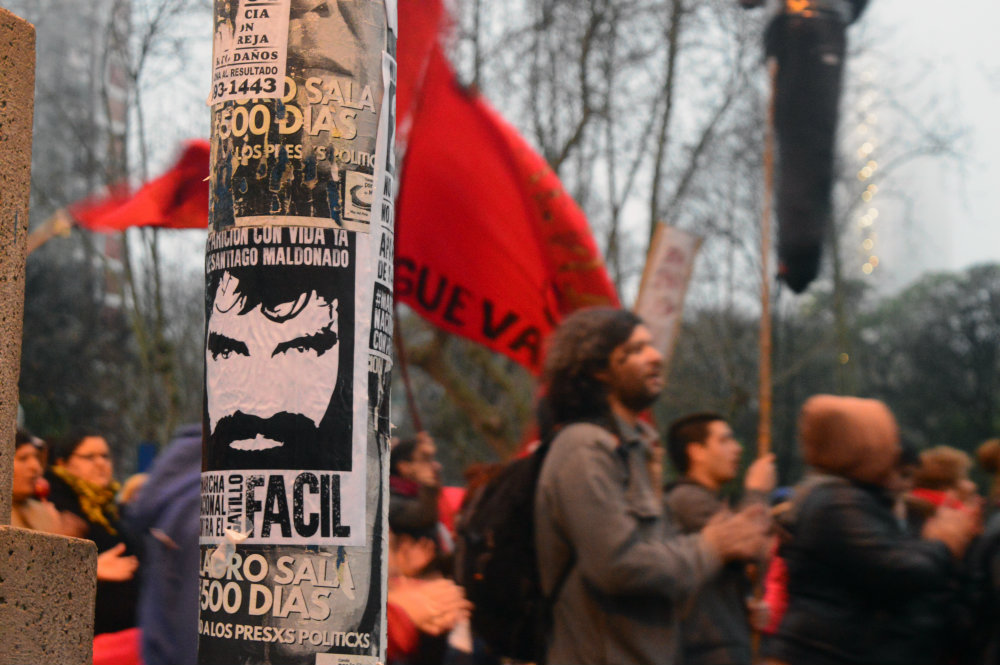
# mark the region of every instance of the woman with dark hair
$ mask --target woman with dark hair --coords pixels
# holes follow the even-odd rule
[[[59,511],[65,533],[94,541],[98,549],[97,572],[97,593],[94,624],[95,634],[119,631],[136,626],[135,612],[138,594],[138,560],[123,528],[115,498],[119,485],[113,479],[113,466],[108,443],[102,436],[87,432],[76,432],[57,441],[54,450],[54,464],[46,474],[51,486],[51,501]]]
[[[43,441],[18,427],[15,437],[15,450],[13,462],[11,524],[16,527],[51,533],[60,533],[61,527],[59,516],[51,503],[40,499],[39,486],[45,466],[44,458],[45,450]]]

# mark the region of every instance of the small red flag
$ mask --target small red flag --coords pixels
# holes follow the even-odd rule
[[[92,197],[71,205],[67,211],[78,225],[93,231],[118,231],[135,226],[152,226],[172,228],[205,228],[207,224],[209,186],[206,180],[209,170],[209,142],[201,140],[187,141],[180,157],[174,166],[162,175],[146,183],[130,196],[126,187],[120,185],[112,188],[108,195],[101,197]]]
[[[565,314],[586,305],[618,305],[618,300],[582,212],[569,197],[548,165],[480,96],[460,87],[440,46],[436,45],[428,61],[403,167],[398,205],[395,284],[396,296],[437,327],[472,340],[504,354],[536,373],[541,369],[542,342]]]

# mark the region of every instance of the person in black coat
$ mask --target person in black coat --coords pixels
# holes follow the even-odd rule
[[[811,398],[802,409],[799,427],[804,460],[817,470],[799,485],[782,524],[786,533],[779,551],[788,568],[788,607],[775,633],[763,645],[764,656],[787,664],[830,665],[861,663],[872,665],[930,665],[941,661],[947,646],[949,606],[958,600],[959,562],[976,531],[976,522],[963,511],[943,509],[925,523],[921,537],[911,536],[892,512],[894,498],[888,490],[900,451],[898,429],[890,410],[879,401],[822,395]]]

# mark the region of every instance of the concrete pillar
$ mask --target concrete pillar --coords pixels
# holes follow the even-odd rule
[[[18,396],[18,384],[22,331],[24,286],[24,272],[30,184],[30,167],[33,106],[35,39],[33,26],[0,8],[0,99],[0,436],[4,442],[0,447],[0,524],[10,524],[12,452],[9,446],[13,442]]]
[[[96,584],[96,548],[92,542],[19,529],[10,526],[11,488],[23,314],[24,276],[29,201],[35,46],[35,32],[33,26],[0,7],[0,133],[0,665],[40,665],[48,662],[63,665],[85,665],[91,663],[94,599]]]
[[[96,548],[93,542],[0,525],[0,650],[0,665],[91,665],[92,659],[94,604],[96,585]]]

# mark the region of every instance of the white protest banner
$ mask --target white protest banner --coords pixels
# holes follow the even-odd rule
[[[655,346],[664,356],[664,375],[668,370],[682,318],[683,305],[695,258],[703,239],[660,222],[652,240],[634,310],[642,318],[652,334]]]

